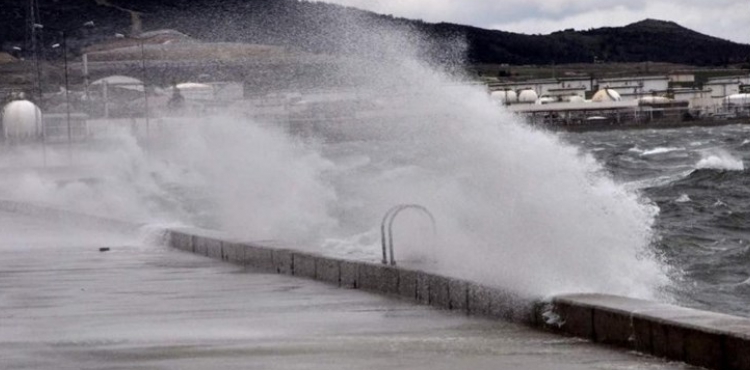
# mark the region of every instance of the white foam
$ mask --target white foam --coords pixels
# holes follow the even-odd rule
[[[643,156],[648,156],[655,155],[664,154],[672,152],[685,150],[684,148],[678,147],[658,147],[653,149],[647,150],[642,153]]]
[[[701,153],[701,160],[696,164],[696,168],[701,169],[730,170],[728,171],[744,171],[744,164],[742,159],[736,157],[724,150],[716,149]]]
[[[636,146],[629,149],[628,148],[628,152],[637,153],[641,154],[645,151]]]
[[[674,182],[682,179],[690,175],[693,171],[695,170],[691,168],[686,170],[678,170],[668,174],[661,176],[651,178],[647,178],[633,181],[629,182],[624,185],[627,189],[634,191],[642,189],[657,187],[661,187]]]

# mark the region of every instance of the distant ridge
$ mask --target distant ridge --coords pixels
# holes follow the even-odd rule
[[[291,0],[69,0],[62,1],[40,0],[42,21],[59,28],[70,28],[85,18],[97,22],[97,30],[72,36],[82,40],[70,42],[75,48],[112,35],[116,32],[128,32],[135,21],[146,30],[169,28],[178,30],[205,41],[229,41],[276,45],[317,53],[367,53],[369,43],[378,36],[374,33],[350,34],[350,23],[367,24],[375,30],[379,27],[400,27],[421,32],[439,43],[461,37],[467,40],[468,62],[487,64],[551,64],[603,62],[666,62],[704,66],[714,66],[750,63],[750,45],[736,43],[692,31],[673,22],[648,19],[622,27],[609,27],[578,31],[570,29],[546,35],[528,35],[447,23],[434,24],[377,14],[371,12],[325,3]],[[25,0],[0,0],[0,42],[3,51],[9,51],[11,47],[24,41]],[[444,49],[436,47],[429,51],[431,57],[440,57]],[[347,43],[339,42],[347,37]]]

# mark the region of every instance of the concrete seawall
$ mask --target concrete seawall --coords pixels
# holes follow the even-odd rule
[[[292,275],[332,284],[343,288],[358,289],[400,298],[442,309],[459,311],[471,315],[521,322],[531,326],[562,334],[580,337],[605,345],[610,345],[713,369],[735,369],[750,370],[750,319],[674,306],[661,303],[601,294],[578,294],[557,296],[546,302],[534,302],[506,290],[423,271],[372,263],[337,259],[315,254],[236,241],[219,232],[193,228],[166,229],[166,236],[169,246],[185,251],[271,273]],[[134,230],[143,225],[44,206],[11,201],[0,200],[0,210],[49,219],[61,222],[83,223],[109,229]]]
[[[381,264],[338,259],[315,254],[284,249],[279,249],[222,239],[220,234],[212,231],[190,228],[168,230],[170,247],[268,272],[298,276],[337,285],[343,288],[357,289],[399,297],[444,309],[465,311],[470,314],[534,323],[538,316],[533,314],[533,301],[523,300],[517,295],[471,282],[442,276],[422,271],[394,267]]]
[[[551,330],[588,339],[598,343],[622,347],[657,356],[682,361],[687,363],[712,369],[750,369],[750,320],[734,316],[686,308],[660,303],[615,296],[592,294],[556,296],[546,310],[541,311],[546,320],[540,321],[543,326]]]
[[[169,246],[185,251],[269,272],[292,275],[317,280],[345,288],[359,289],[401,298],[443,309],[460,311],[472,315],[523,322],[529,325],[563,334],[585,338],[597,343],[620,347],[713,369],[750,369],[750,319],[684,308],[660,303],[615,296],[596,294],[567,295],[555,297],[549,302],[533,302],[505,290],[422,271],[365,262],[342,260],[309,253],[238,242],[223,238],[220,233],[192,228],[168,230]]]

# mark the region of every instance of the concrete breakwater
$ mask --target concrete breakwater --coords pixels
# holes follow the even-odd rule
[[[580,294],[557,296],[546,302],[534,302],[506,290],[428,272],[365,262],[338,259],[310,253],[233,241],[214,231],[189,228],[167,230],[168,244],[177,249],[272,273],[292,275],[316,280],[346,288],[363,290],[409,300],[442,309],[461,311],[471,315],[523,322],[530,326],[587,339],[597,343],[616,346],[712,369],[750,369],[750,320],[743,318],[624,297],[598,294]]]
[[[477,283],[417,270],[364,262],[337,259],[315,254],[254,244],[233,240],[219,232],[193,228],[176,228],[164,231],[167,245],[174,248],[262,271],[296,276],[312,279],[346,288],[363,290],[477,316],[522,322],[530,326],[559,333],[583,338],[606,345],[610,345],[713,369],[735,369],[750,370],[750,319],[674,306],[667,304],[601,294],[577,294],[557,296],[548,301],[531,301],[511,292]],[[3,211],[40,217],[62,222],[83,223],[103,228],[132,230],[145,226],[124,221],[26,203],[2,200],[0,206]]]

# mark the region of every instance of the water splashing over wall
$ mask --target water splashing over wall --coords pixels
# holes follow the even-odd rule
[[[458,63],[434,65],[420,58],[442,47],[411,31],[364,27],[354,22],[344,22],[350,31],[341,43],[364,42],[368,57],[341,58],[331,78],[371,103],[371,112],[356,110],[348,122],[324,120],[302,131],[312,133],[302,139],[270,125],[230,114],[202,119],[181,119],[177,125],[165,125],[144,151],[127,131],[110,132],[108,144],[76,153],[79,161],[94,169],[95,181],[72,180],[66,183],[35,177],[34,171],[3,182],[5,195],[49,202],[106,215],[216,227],[243,238],[280,240],[320,251],[375,259],[379,258],[379,220],[391,206],[404,203],[424,204],[436,217],[440,234],[436,238],[428,237],[422,219],[405,217],[394,227],[400,255],[434,262],[428,268],[509,288],[530,295],[588,291],[651,297],[668,281],[662,267],[648,250],[652,238],[651,225],[658,209],[605,175],[597,162],[551,134],[530,128],[492,103],[483,87],[470,84],[457,70],[464,45],[460,40],[450,45],[443,59]],[[32,176],[36,190],[20,194],[13,189]]]

